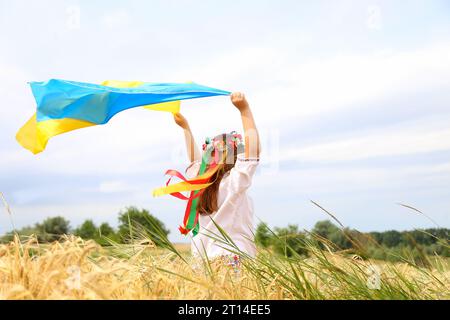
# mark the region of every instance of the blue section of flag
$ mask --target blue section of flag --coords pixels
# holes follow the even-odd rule
[[[138,87],[132,88],[116,88],[94,84],[54,79],[44,82],[31,82],[30,85],[37,104],[37,121],[69,118],[87,121],[98,124],[103,124],[107,122],[116,114],[127,109],[151,104],[190,99],[224,95],[229,95],[231,92],[208,87],[193,83],[145,83]]]

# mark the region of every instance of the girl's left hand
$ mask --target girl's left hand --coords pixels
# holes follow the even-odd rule
[[[249,107],[249,105],[244,94],[244,93],[239,92],[235,92],[231,94],[231,97],[230,97],[233,104],[238,110],[242,111]]]
[[[176,113],[175,115],[174,113],[174,119],[177,124],[182,128],[185,129],[189,129],[189,125],[188,122],[184,116],[180,113]]]

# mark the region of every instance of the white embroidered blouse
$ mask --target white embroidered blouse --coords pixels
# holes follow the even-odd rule
[[[225,255],[229,255],[228,246],[210,237],[211,236],[223,239],[220,233],[217,229],[214,222],[224,230],[240,250],[253,257],[256,253],[253,231],[254,227],[254,213],[252,200],[247,193],[247,189],[251,186],[253,176],[256,170],[259,159],[253,158],[245,158],[244,154],[238,154],[236,164],[221,180],[218,192],[218,210],[209,215],[200,215],[199,218],[200,227],[199,232],[195,237],[191,237],[191,251],[194,256],[203,255],[206,253],[209,258]],[[201,163],[200,161],[194,161],[186,170],[186,175],[190,178],[194,177],[198,174]]]

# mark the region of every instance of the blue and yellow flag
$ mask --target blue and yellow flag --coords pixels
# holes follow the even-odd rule
[[[104,81],[101,85],[54,79],[44,82],[31,82],[30,85],[37,104],[37,111],[18,132],[16,136],[17,141],[25,148],[36,154],[44,150],[49,139],[57,135],[78,129],[107,123],[113,116],[122,111],[136,107],[143,107],[151,110],[166,111],[174,113],[179,112],[181,100],[224,95],[229,95],[230,92],[212,88],[193,83],[148,83],[136,81],[116,81],[112,80]]]

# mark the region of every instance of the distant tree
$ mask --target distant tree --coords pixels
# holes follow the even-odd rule
[[[105,246],[106,245],[111,245],[110,240],[115,242],[119,242],[120,240],[115,230],[107,223],[102,223],[99,227],[99,236],[97,240],[97,242],[101,245]]]
[[[382,240],[382,244],[388,248],[392,248],[397,246],[406,242],[399,231],[391,230],[389,231],[383,232]]]
[[[381,244],[383,239],[383,233],[379,232],[370,232],[368,235],[376,242],[379,244]]]
[[[109,245],[111,244],[110,240],[116,242],[120,241],[115,231],[108,223],[102,223],[98,228],[91,219],[87,220],[74,231],[74,234],[86,240],[95,240],[99,244],[103,246]]]
[[[320,236],[329,240],[330,240],[330,236],[335,233],[341,231],[338,227],[328,220],[323,220],[325,221],[321,221],[317,222],[312,230],[312,233],[314,233]]]
[[[39,236],[39,232],[36,228],[36,226],[26,226],[18,230],[16,230],[17,234],[21,236],[25,236],[27,237],[33,235]],[[13,233],[12,231],[7,233],[0,238],[0,242],[3,243],[9,242],[13,240],[14,238],[14,231]]]
[[[265,223],[261,222],[262,223],[259,223],[256,229],[255,236],[255,242],[263,247],[268,247],[270,244],[272,239],[272,235],[269,230],[267,225]]]
[[[99,227],[100,234],[103,236],[107,236],[111,235],[115,233],[115,230],[107,223],[102,223]]]
[[[436,242],[439,241],[436,239],[444,239],[448,241],[449,237],[449,229],[443,228],[435,229],[437,228],[433,228],[429,229],[423,230],[429,234],[433,235],[432,239]]]
[[[435,243],[425,248],[427,254],[432,255],[438,255],[444,257],[450,257],[450,250],[448,246],[448,245],[441,244]]]
[[[404,240],[405,244],[407,242],[415,244],[428,246],[429,245],[433,244],[436,240],[431,236],[425,233],[424,231],[420,230],[414,230],[407,232],[403,232],[405,241]]]
[[[166,238],[170,231],[165,227],[164,223],[152,215],[145,209],[140,210],[135,207],[129,207],[119,213],[119,228],[118,233],[123,242],[128,242],[132,239],[139,239],[143,236],[149,237],[155,244],[159,244],[161,242],[155,234],[160,234]]]
[[[339,229],[331,234],[328,239],[338,247],[338,248],[343,250],[352,248],[353,246],[352,242],[350,241],[352,234],[351,230],[348,228],[346,228],[342,230]]]
[[[370,247],[368,251],[369,256],[373,259],[380,260],[384,260],[386,259],[387,251],[382,248]]]
[[[289,257],[293,256],[295,253],[299,254],[306,255],[308,251],[305,247],[306,235],[298,230],[298,226],[289,224],[286,228],[274,228],[277,238],[273,242],[273,247],[275,251]]]
[[[64,218],[60,216],[55,216],[57,217],[52,217],[45,219],[41,224],[37,223],[35,228],[38,234],[38,238],[42,241],[55,241],[60,239],[62,235],[69,234],[70,232],[70,222]]]
[[[340,238],[337,234],[341,233],[341,230],[328,220],[325,220],[317,222],[311,231],[312,235],[312,240],[315,241],[320,248],[324,249],[326,245],[326,241],[322,240],[322,238],[330,241],[336,244],[336,238]]]
[[[99,234],[98,230],[93,221],[89,219],[84,222],[76,229],[75,228],[74,234],[86,240],[89,239],[93,239],[98,238]]]

